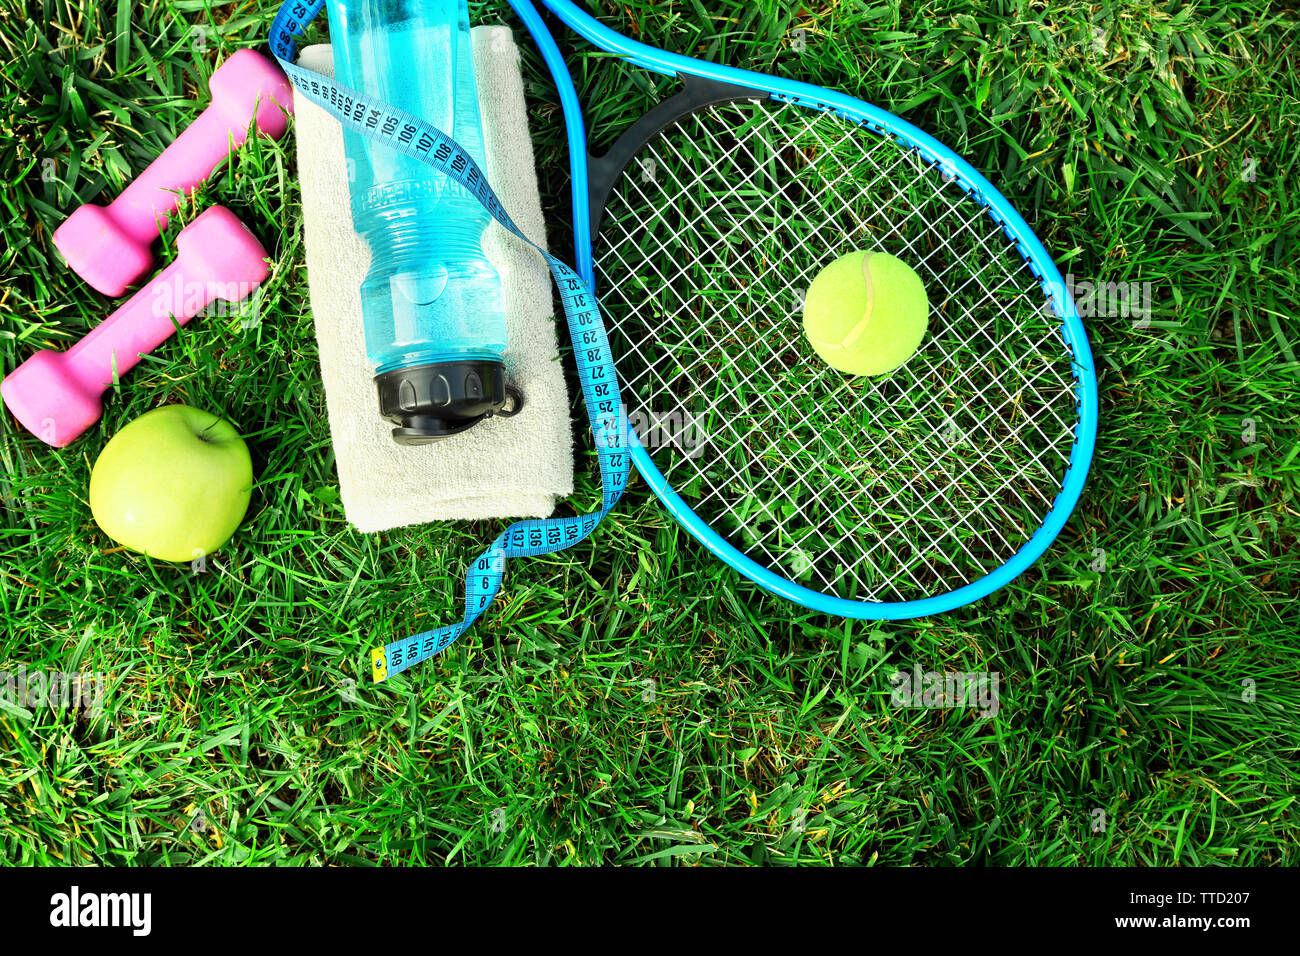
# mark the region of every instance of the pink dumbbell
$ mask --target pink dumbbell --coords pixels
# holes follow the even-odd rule
[[[4,403],[23,426],[53,447],[65,447],[98,420],[103,410],[101,395],[114,382],[114,372],[121,376],[136,365],[141,354],[148,353],[172,335],[173,331],[215,300],[236,302],[248,295],[269,273],[265,248],[229,210],[211,206],[178,233],[176,260],[67,352],[43,350],[34,354],[0,383]]]
[[[190,192],[246,140],[251,120],[264,135],[277,139],[287,130],[287,114],[292,112],[291,84],[276,64],[250,49],[236,51],[214,72],[210,81],[211,104],[116,200],[106,207],[90,204],[80,206],[54,233],[53,242],[74,271],[95,289],[115,297],[145,276],[153,265],[151,246],[180,200],[179,191]]]

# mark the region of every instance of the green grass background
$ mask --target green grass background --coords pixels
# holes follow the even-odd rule
[[[825,618],[769,596],[702,552],[638,481],[591,542],[563,554],[513,564],[499,603],[447,654],[381,686],[366,683],[368,647],[454,619],[463,571],[503,523],[438,524],[368,537],[349,530],[339,502],[308,299],[293,144],[249,143],[195,202],[231,206],[275,253],[257,328],[231,317],[198,319],[113,388],[101,424],[67,449],[51,450],[0,416],[0,667],[109,673],[103,716],[0,705],[0,858],[10,863],[189,864],[1253,864],[1297,862],[1300,705],[1297,399],[1300,77],[1296,7],[1285,3],[837,2],[628,1],[599,5],[606,23],[669,49],[840,88],[910,119],[968,157],[1027,217],[1065,272],[1090,281],[1152,283],[1151,327],[1115,315],[1087,319],[1101,385],[1101,434],[1085,497],[1059,540],[1027,574],[994,596],[944,616],[884,625]],[[274,3],[1,0],[0,66],[0,364],[7,373],[37,347],[65,348],[112,308],[61,264],[49,235],[78,202],[112,197],[198,113],[212,67],[233,48],[263,45]],[[246,524],[204,575],[120,551],[95,528],[85,497],[90,468],[107,438],[143,411],[173,401],[225,414],[248,436],[259,480]],[[599,148],[672,84],[619,66],[564,37]],[[519,35],[553,250],[569,250],[566,151],[555,93],[529,41]],[[922,670],[996,671],[1002,680],[999,716],[893,707],[888,675],[919,663]],[[589,442],[569,509],[591,511],[600,499]],[[497,2],[473,5],[474,21],[520,24]]]

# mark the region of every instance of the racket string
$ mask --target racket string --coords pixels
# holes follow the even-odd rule
[[[822,497],[816,493],[815,489],[814,489],[812,497],[819,502],[822,502]],[[831,511],[834,518],[838,518],[838,514],[833,513],[833,509],[828,508],[825,510]],[[778,520],[776,523],[782,526],[782,530],[784,530],[783,523]],[[770,469],[767,473],[770,475],[771,474]],[[764,509],[769,511],[771,509]],[[734,475],[734,468],[733,473]],[[930,539],[933,540],[933,538]]]
[[[595,254],[601,293],[628,399],[673,406],[648,413],[682,422],[703,416],[704,446],[683,450],[676,441],[649,450],[668,481],[699,515],[762,564],[825,591],[868,600],[904,600],[953,589],[1005,562],[1033,531],[1059,491],[1073,441],[1073,368],[1036,276],[988,211],[918,155],[832,114],[786,104],[742,103],[702,110],[646,147],[651,175],[624,174],[611,199]],[[887,380],[849,379],[822,365],[802,339],[798,295],[820,268],[841,253],[864,247],[893,251],[920,271],[932,298],[931,331],[921,352]],[[960,420],[959,443],[942,439]]]

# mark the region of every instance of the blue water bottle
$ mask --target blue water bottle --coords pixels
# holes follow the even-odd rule
[[[482,252],[481,241],[491,218],[483,206],[457,183],[422,162],[407,157],[376,140],[344,128],[345,146],[350,168],[351,206],[355,228],[369,245],[373,261],[360,289],[367,353],[375,370],[382,416],[396,425],[392,437],[401,444],[420,444],[465,431],[489,415],[517,413],[523,397],[505,381],[503,360],[507,337],[500,276]],[[328,14],[337,81],[414,114],[452,136],[482,168],[486,168],[466,0],[328,0]]]

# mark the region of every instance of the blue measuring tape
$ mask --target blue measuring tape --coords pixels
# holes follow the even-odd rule
[[[498,223],[542,254],[559,289],[589,421],[594,435],[602,481],[602,508],[595,513],[543,520],[525,520],[510,525],[474,563],[465,581],[465,614],[459,622],[384,645],[370,651],[373,680],[381,681],[443,651],[470,628],[493,601],[501,586],[507,559],[561,551],[587,538],[616,504],[626,487],[629,473],[628,429],[607,335],[595,297],[576,271],[531,241],[511,220],[475,160],[447,135],[422,119],[342,85],[325,76],[295,66],[296,38],[318,15],[326,0],[288,0],[279,10],[271,26],[270,47],[296,90],[340,119],[343,124],[451,177],[480,201]]]

